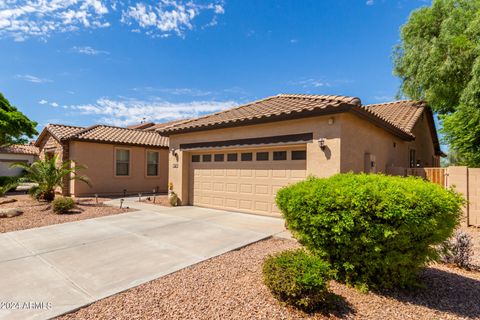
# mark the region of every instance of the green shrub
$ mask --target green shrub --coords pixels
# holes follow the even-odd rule
[[[316,309],[325,301],[329,294],[328,289],[328,282],[331,278],[331,271],[328,263],[313,255],[309,254],[304,249],[286,251],[276,255],[270,256],[264,261],[263,270],[264,282],[276,298],[298,308],[308,311]]]
[[[171,193],[168,198],[169,202],[170,205],[174,207],[178,205],[178,196],[175,192],[171,192]]]
[[[439,186],[415,177],[406,178],[369,174],[340,174],[326,179],[312,178],[284,188],[277,193],[277,204],[283,213],[289,228],[297,239],[313,253],[330,262],[336,273],[337,279],[366,290],[370,287],[375,288],[403,287],[415,285],[418,271],[430,261],[438,259],[438,254],[435,247],[450,237],[461,219],[461,208],[464,202],[463,197],[451,190],[445,190]]]
[[[64,214],[66,213],[75,207],[75,202],[72,198],[68,197],[59,197],[52,201],[52,210],[57,214]]]
[[[12,191],[14,191],[18,185],[18,179],[17,177],[5,176],[0,176],[0,196],[4,196],[7,192]]]

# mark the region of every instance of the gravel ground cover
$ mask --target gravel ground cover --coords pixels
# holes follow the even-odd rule
[[[472,259],[472,263],[476,268],[480,270],[480,228],[472,227],[462,227],[462,230],[469,234],[472,238],[474,255]]]
[[[342,284],[332,281],[330,285],[331,291],[337,296],[336,305],[329,311],[307,314],[282,305],[274,298],[263,284],[261,270],[263,261],[268,254],[299,247],[295,241],[275,238],[271,238],[225,254],[102,300],[75,312],[63,316],[58,319],[223,319],[397,319],[469,319],[480,318],[480,273],[462,270],[442,265],[433,265],[425,270],[421,275],[425,288],[410,292],[396,290],[363,294]]]
[[[0,218],[0,233],[27,229],[61,223],[75,221],[92,218],[128,212],[133,210],[110,207],[103,204],[104,201],[111,200],[108,198],[98,198],[98,205],[95,198],[77,198],[78,203],[77,206],[78,212],[74,213],[57,215],[50,209],[50,204],[32,199],[29,195],[21,194],[15,194],[2,198],[2,200],[13,198],[18,200],[17,202],[2,204],[0,208],[17,208],[23,211],[22,215],[11,218]]]
[[[158,205],[163,206],[171,207],[171,206],[168,200],[168,195],[164,194],[166,195],[156,195],[155,198],[155,203],[154,201],[154,197],[152,196],[143,197],[141,201],[141,202],[145,203]]]

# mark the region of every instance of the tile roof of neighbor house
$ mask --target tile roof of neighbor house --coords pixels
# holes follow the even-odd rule
[[[155,125],[155,123],[151,122],[142,122],[142,123],[131,125],[126,127],[126,128],[131,129],[146,129]]]
[[[160,135],[160,134],[154,131],[147,131],[139,129],[133,129],[103,125],[95,125],[79,131],[69,137],[69,140],[84,141],[104,143],[139,145],[155,147],[168,147],[168,138]]]
[[[38,155],[39,153],[39,148],[33,145],[29,145],[13,144],[14,145],[3,146],[5,147],[0,147],[0,153],[19,154],[34,155]]]
[[[351,111],[365,118],[406,139],[415,138],[411,131],[416,121],[424,109],[426,103],[414,101],[401,101],[377,105],[363,106],[360,99],[355,97],[323,95],[289,94],[280,94],[231,109],[204,116],[157,130],[163,134],[167,135],[184,132],[205,130],[215,128],[228,127],[254,123],[258,123],[304,117],[310,115],[324,114]]]

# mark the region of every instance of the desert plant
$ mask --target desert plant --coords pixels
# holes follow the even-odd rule
[[[471,266],[471,259],[473,255],[473,246],[472,237],[468,234],[461,230],[455,232],[454,236],[449,239],[442,244],[441,248],[442,256],[442,260],[446,263],[451,263],[456,265],[461,268],[469,269]]]
[[[176,193],[172,191],[172,192],[169,193],[168,198],[169,202],[171,206],[177,206],[178,204],[178,197]]]
[[[288,227],[294,235],[307,249],[330,263],[336,272],[337,279],[364,290],[371,288],[407,287],[416,284],[418,271],[430,261],[438,259],[439,255],[435,247],[450,237],[460,220],[463,198],[452,190],[446,190],[435,184],[413,177],[397,177],[373,174],[369,175],[348,173],[322,179],[314,178],[283,188],[277,194],[277,204],[286,219]]]
[[[286,303],[306,311],[310,311],[316,309],[324,303],[329,295],[328,284],[332,274],[328,263],[302,249],[285,251],[279,254],[270,256],[264,261],[263,268],[263,275],[265,284],[276,298]]]
[[[75,201],[70,197],[60,197],[55,199],[54,199],[51,204],[52,206],[52,210],[57,214],[65,214],[67,213],[75,207]]]
[[[0,196],[2,196],[3,197],[6,193],[10,191],[15,190],[18,185],[18,177],[2,176],[0,178]]]
[[[54,156],[43,160],[38,160],[32,163],[32,164],[18,163],[13,164],[12,167],[16,167],[24,169],[26,173],[25,177],[39,185],[30,189],[30,194],[36,198],[48,201],[54,200],[55,196],[55,188],[60,187],[63,185],[65,179],[82,181],[90,185],[89,177],[78,175],[78,171],[87,168],[84,166],[75,166],[72,161],[66,161],[57,165],[58,161],[58,156]]]

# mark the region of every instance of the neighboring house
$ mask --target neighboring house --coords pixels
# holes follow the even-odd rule
[[[162,135],[170,137],[169,178],[183,205],[194,205],[255,213],[279,215],[274,201],[277,190],[285,185],[304,179],[310,175],[326,177],[343,172],[368,172],[401,173],[403,168],[438,166],[441,152],[431,111],[423,102],[411,101],[401,101],[367,106],[363,106],[359,98],[339,96],[304,95],[291,95],[281,94],[228,110],[178,123],[158,130]]]
[[[55,124],[50,124],[40,134],[35,144],[39,149],[39,155],[41,159],[55,155],[59,155],[59,161],[73,160],[76,165],[83,165],[88,167],[77,174],[89,176],[92,187],[80,181],[73,180],[65,183],[61,192],[66,195],[83,196],[97,194],[112,195],[125,193],[130,194],[141,192],[166,192],[168,184],[168,139],[155,132],[102,125],[95,125],[87,128]]]
[[[32,163],[38,158],[39,150],[36,146],[32,145],[20,145],[17,144],[1,147],[0,148],[0,176],[20,176],[22,173],[22,169],[18,168],[11,168],[10,166],[14,163]]]

